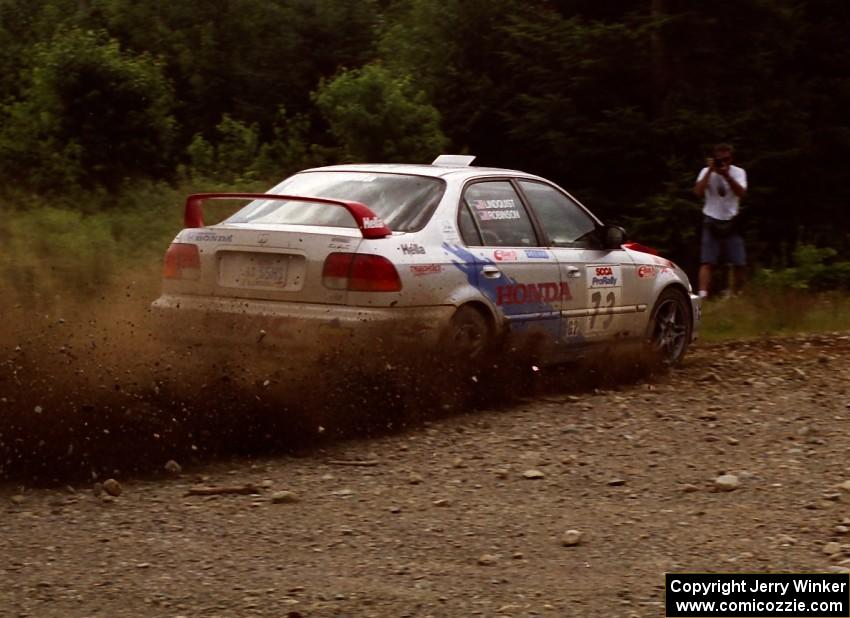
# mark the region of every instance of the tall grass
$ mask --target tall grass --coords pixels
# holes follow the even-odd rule
[[[5,300],[35,308],[48,307],[64,297],[78,299],[101,293],[105,288],[118,285],[135,285],[154,293],[158,286],[162,256],[170,241],[183,226],[182,218],[185,196],[192,192],[234,190],[247,191],[264,190],[267,185],[229,187],[208,183],[186,184],[175,188],[162,182],[136,186],[118,196],[91,194],[72,195],[58,200],[49,200],[35,196],[10,193],[0,197],[0,288]],[[217,221],[233,210],[233,204],[212,203],[208,205],[208,220]]]
[[[701,340],[710,342],[771,336],[791,335],[806,332],[850,331],[850,296],[843,293],[816,293],[798,289],[755,289],[743,295],[729,298],[720,298],[703,303],[702,320],[700,335]]]

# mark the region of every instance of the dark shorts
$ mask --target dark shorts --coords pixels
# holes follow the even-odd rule
[[[704,217],[702,228],[701,251],[701,263],[716,265],[721,259],[725,262],[737,266],[744,266],[746,262],[746,254],[743,239],[739,231],[735,230],[725,233],[716,230],[712,223],[712,218]]]

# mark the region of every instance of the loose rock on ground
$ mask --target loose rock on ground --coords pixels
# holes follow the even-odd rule
[[[162,475],[162,458],[156,459],[154,478],[116,473],[91,489],[114,501],[107,507],[88,492],[68,493],[63,485],[32,487],[17,482],[1,487],[0,606],[10,615],[55,617],[110,616],[363,616],[657,616],[662,613],[664,572],[848,572],[846,540],[849,523],[846,453],[850,450],[850,339],[843,334],[693,348],[683,368],[647,379],[563,386],[570,372],[543,371],[536,392],[510,405],[455,414],[440,412],[420,423],[378,435],[326,442],[292,456],[273,453],[192,464],[192,479]],[[300,497],[297,504],[274,506],[275,496]],[[380,461],[380,465],[338,465],[330,462]]]

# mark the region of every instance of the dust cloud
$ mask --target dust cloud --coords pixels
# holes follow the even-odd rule
[[[151,314],[150,303],[156,296],[156,284],[117,287],[83,298],[23,299],[15,293],[4,294],[0,325],[0,479],[50,484],[162,472],[163,464],[171,458],[186,464],[216,457],[309,451],[335,440],[406,430],[426,419],[514,403],[521,398],[554,390],[587,389],[610,374],[611,360],[605,360],[606,372],[583,371],[578,378],[575,370],[540,372],[533,361],[500,356],[484,366],[460,371],[447,370],[446,361],[421,350],[369,350],[372,355],[386,354],[382,369],[361,369],[360,352],[314,350],[308,355],[258,356],[251,347],[224,346],[206,342],[202,332],[190,343],[183,343]]]
[[[149,311],[155,293],[114,289],[87,299],[67,298],[50,302],[21,302],[20,296],[6,293],[0,328],[0,478],[49,483],[146,473],[160,470],[168,458],[186,462],[228,455],[288,452],[320,446],[324,442],[376,431],[395,431],[436,409],[446,411],[457,397],[430,397],[419,387],[435,383],[424,362],[415,367],[400,362],[396,355],[380,374],[363,374],[356,360],[343,354],[311,354],[309,363],[300,357],[259,358],[249,349],[205,343],[202,335],[196,343],[180,343]]]

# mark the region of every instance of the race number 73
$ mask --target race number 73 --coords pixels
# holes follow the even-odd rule
[[[605,304],[602,308],[603,296],[603,292],[597,291],[592,293],[591,298],[594,312],[590,317],[589,329],[592,330],[598,328],[602,330],[608,329],[612,324],[614,316],[613,309],[616,303],[616,297],[615,292],[609,291],[605,296]],[[606,315],[603,321],[596,326],[600,315]]]

